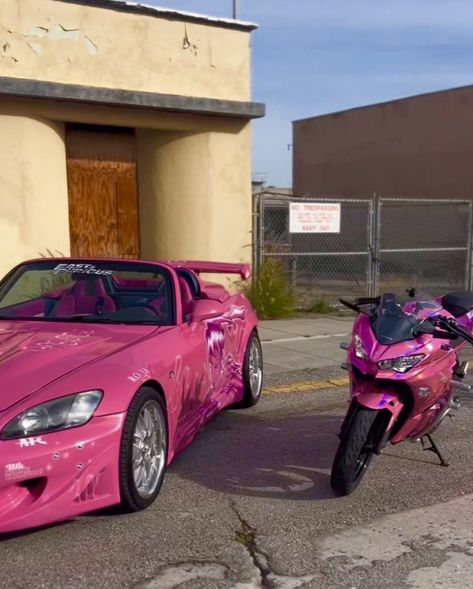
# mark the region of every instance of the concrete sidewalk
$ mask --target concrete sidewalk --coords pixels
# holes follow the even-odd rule
[[[338,365],[346,359],[346,352],[340,349],[340,343],[349,340],[354,319],[353,317],[325,317],[302,317],[290,319],[260,321],[259,333],[262,341],[264,359],[265,373],[269,374]]]

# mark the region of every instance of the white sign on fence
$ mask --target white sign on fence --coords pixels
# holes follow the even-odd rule
[[[340,203],[306,202],[290,202],[289,211],[289,227],[290,233],[340,233],[340,228],[341,208]]]

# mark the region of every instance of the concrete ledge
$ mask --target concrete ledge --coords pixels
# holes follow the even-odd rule
[[[98,87],[42,81],[20,78],[0,77],[0,96],[35,99],[50,100],[108,106],[179,112],[193,114],[246,119],[246,120],[265,116],[265,107],[264,103],[245,102],[165,94]]]

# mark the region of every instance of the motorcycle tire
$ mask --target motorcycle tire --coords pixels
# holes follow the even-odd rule
[[[359,407],[355,411],[343,432],[333,463],[331,473],[331,486],[337,495],[342,496],[348,495],[354,491],[362,480],[373,457],[375,448],[374,431],[374,424],[380,411]]]

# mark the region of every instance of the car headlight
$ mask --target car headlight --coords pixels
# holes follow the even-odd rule
[[[367,359],[368,356],[365,350],[361,339],[358,334],[354,334],[353,341],[355,352],[356,357],[364,359]]]
[[[93,390],[59,398],[33,407],[23,412],[5,426],[1,434],[1,439],[6,440],[47,433],[83,425],[91,419],[102,398],[103,394],[101,390]]]
[[[414,355],[410,355],[393,359],[379,361],[377,365],[379,369],[384,370],[393,370],[400,373],[404,373],[411,369],[423,359],[425,358],[425,354],[418,354]]]

